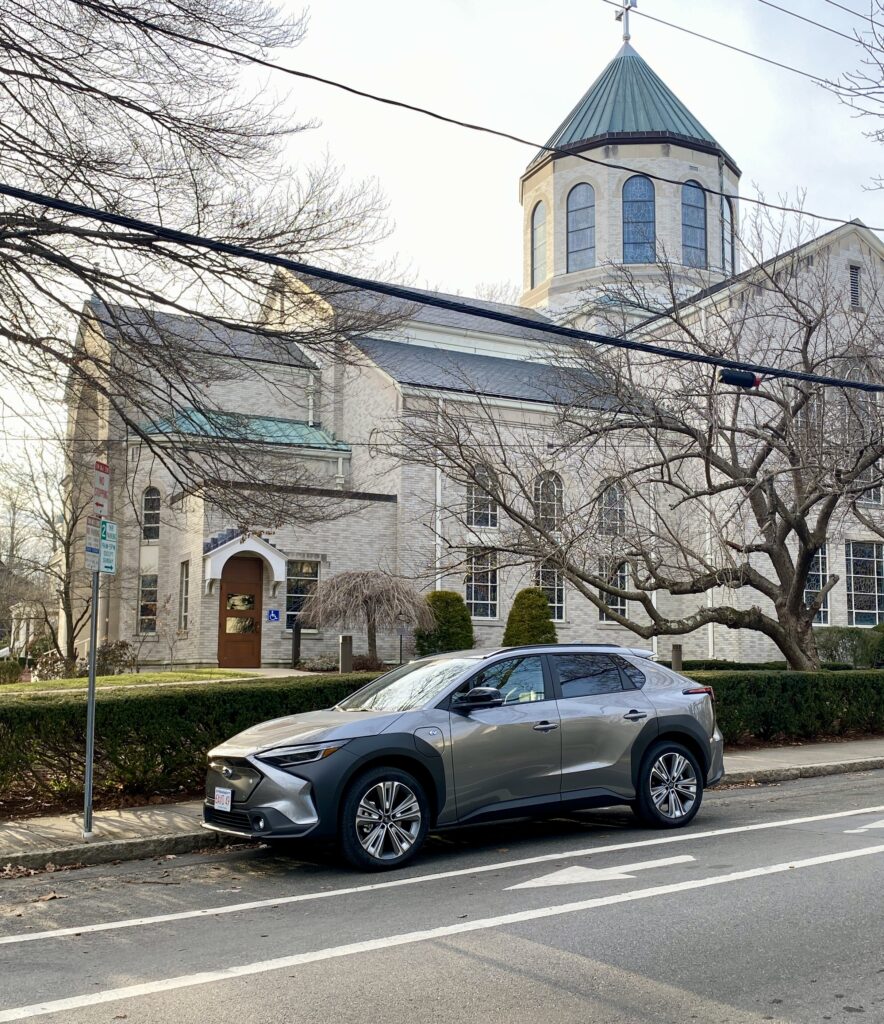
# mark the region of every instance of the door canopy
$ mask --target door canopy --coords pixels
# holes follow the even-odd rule
[[[279,587],[286,584],[286,560],[283,554],[271,544],[262,538],[254,535],[249,535],[235,538],[206,553],[204,557],[204,577],[206,594],[214,593],[220,580],[225,563],[233,556],[251,554],[259,556],[270,569],[272,582],[271,593],[275,597]]]

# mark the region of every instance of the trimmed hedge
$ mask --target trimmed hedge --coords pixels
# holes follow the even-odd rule
[[[847,671],[808,673],[785,671],[691,673],[691,677],[713,686],[717,698],[716,707],[718,724],[728,743],[750,740],[811,740],[825,736],[842,736],[852,734],[884,734],[884,671],[866,670]]]
[[[204,780],[207,751],[225,739],[257,723],[282,716],[329,707],[377,676],[377,673],[291,679],[132,690],[98,691],[96,711],[95,793],[101,795],[117,793],[167,794],[198,789]],[[0,799],[36,789],[66,799],[83,792],[86,695],[61,692],[57,694],[0,698]]]
[[[558,642],[556,627],[552,622],[550,605],[546,593],[539,588],[529,587],[519,591],[516,595],[509,613],[503,639],[503,646],[516,646],[528,644],[554,644]]]
[[[712,671],[788,671],[788,666],[786,660],[780,660],[765,662],[739,662],[722,659],[701,659],[691,660],[683,660],[682,667],[683,672]],[[851,662],[823,662],[821,669],[828,671],[840,671],[849,670],[855,667]],[[671,668],[671,661],[659,661],[659,663]]]
[[[203,784],[207,750],[256,722],[331,706],[377,675],[371,673],[232,683],[209,683],[197,686],[98,692],[95,779],[96,794],[168,795],[199,790]],[[691,673],[692,678],[715,687],[719,725],[729,743],[747,740],[802,740],[854,734],[884,734],[884,670],[807,673],[768,670]],[[85,695],[61,691],[57,694],[0,697],[0,801],[38,790],[71,802],[82,793],[85,728]]]

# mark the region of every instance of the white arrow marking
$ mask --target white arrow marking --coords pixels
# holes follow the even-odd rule
[[[884,819],[880,820],[860,828],[844,830],[846,834],[861,834],[873,829],[884,828]]]
[[[616,867],[597,869],[580,866],[572,866],[532,880],[508,887],[506,891],[521,889],[560,885],[630,879],[634,877],[633,872],[691,862],[695,860],[693,856],[685,855],[648,861],[644,861]]]

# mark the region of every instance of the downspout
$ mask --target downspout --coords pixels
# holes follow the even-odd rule
[[[706,509],[706,553],[707,559],[710,563],[712,559],[712,517],[711,508],[709,502],[704,502]],[[710,621],[707,625],[707,655],[709,659],[714,659],[715,655],[715,640],[714,623]],[[714,605],[714,592],[711,588],[707,593],[707,607],[711,609]]]
[[[435,534],[435,591],[442,591],[442,558],[443,554],[442,541],[442,474],[441,467],[437,464],[435,472],[435,520],[434,524]],[[437,416],[437,436],[441,433],[442,419],[442,399],[439,398]]]

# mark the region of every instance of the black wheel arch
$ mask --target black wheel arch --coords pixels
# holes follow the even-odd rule
[[[633,745],[631,770],[633,787],[638,787],[639,771],[646,752],[654,744],[660,741],[669,740],[680,744],[689,750],[696,758],[701,769],[704,785],[710,769],[709,740],[700,724],[689,715],[666,716],[656,721],[656,728],[645,727]]]

